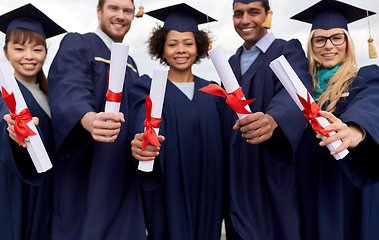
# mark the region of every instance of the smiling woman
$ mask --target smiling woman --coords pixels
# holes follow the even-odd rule
[[[141,152],[146,95],[150,90],[151,80],[146,74],[135,82],[130,92],[132,106],[131,115],[136,117],[131,123],[135,136],[132,142],[132,152],[135,159],[142,161],[156,159],[153,171],[149,173],[139,172],[140,178],[143,190],[143,200],[148,237],[151,240],[158,240],[162,239],[171,240],[183,239],[192,240],[220,240],[221,229],[223,196],[223,162],[221,142],[220,109],[220,98],[197,90],[209,84],[210,82],[193,75],[191,69],[193,64],[206,57],[209,44],[209,39],[206,32],[198,30],[198,24],[207,23],[207,16],[184,3],[145,13],[164,21],[164,26],[155,28],[148,42],[150,55],[169,67],[168,79],[162,113],[159,139],[162,143],[161,148],[148,144],[145,150]],[[209,17],[210,22],[214,20]]]
[[[2,119],[0,126],[1,133],[0,144],[0,239],[10,239],[14,240],[29,239],[51,239],[52,205],[52,170],[38,174],[25,147],[30,138],[26,137],[19,147],[15,131],[15,117],[10,115],[3,99],[0,96],[0,115]],[[14,74],[31,115],[36,117],[34,123],[39,123],[38,127],[44,140],[45,147],[51,158],[53,154],[53,142],[49,103],[47,98],[48,92],[47,80],[42,69],[46,55],[46,38],[57,35],[66,31],[57,25],[31,4],[27,4],[0,17],[0,30],[6,33],[5,40],[4,53],[14,69]]]

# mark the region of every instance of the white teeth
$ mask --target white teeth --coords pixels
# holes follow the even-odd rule
[[[251,30],[251,28],[247,28],[249,29],[242,29],[243,32],[246,32]]]
[[[124,25],[115,23],[114,25],[118,27],[122,27]]]
[[[325,54],[322,56],[326,57],[330,57],[336,55],[334,54]]]
[[[177,61],[181,61],[186,60],[186,58],[176,58]]]
[[[26,67],[33,67],[35,65],[33,64],[22,64]]]

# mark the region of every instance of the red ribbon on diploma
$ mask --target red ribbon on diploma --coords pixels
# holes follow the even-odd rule
[[[243,114],[250,114],[252,113],[245,109],[245,106],[256,100],[257,99],[249,100],[242,100],[243,97],[244,99],[244,95],[242,91],[242,88],[240,87],[236,90],[235,91],[228,94],[227,92],[218,85],[216,84],[209,84],[209,85],[199,89],[201,91],[208,93],[212,95],[218,96],[226,98],[226,102],[236,113]]]
[[[329,137],[329,135],[328,134],[333,130],[330,130],[326,131],[321,125],[316,118],[321,116],[320,115],[319,113],[320,109],[316,102],[310,103],[310,97],[308,92],[307,95],[307,100],[306,100],[296,93],[304,109],[302,112],[304,116],[305,116],[307,121],[311,120],[311,125],[314,130],[318,132],[323,134],[324,136]]]
[[[146,97],[146,104],[145,102],[146,110],[146,118],[144,122],[144,126],[146,127],[144,133],[143,132],[142,147],[141,152],[144,150],[148,143],[150,143],[155,146],[161,146],[158,140],[157,135],[155,132],[156,131],[152,128],[159,128],[160,126],[161,120],[162,119],[158,118],[151,117],[152,103],[151,99],[150,98],[148,94]]]
[[[108,88],[108,90],[106,94],[106,101],[111,102],[113,102],[120,103],[122,99],[123,94],[122,92],[116,93],[112,91]],[[108,70],[108,86],[109,84],[110,70]]]
[[[122,92],[116,93],[112,91],[109,88],[106,95],[106,101],[111,102],[113,102],[120,103],[122,99],[123,94]]]
[[[30,112],[28,108],[23,109],[19,114],[16,114],[16,101],[13,93],[9,94],[2,86],[2,96],[9,109],[11,113],[11,118],[16,121],[15,122],[14,127],[18,142],[20,146],[25,137],[35,135],[37,134],[27,126],[27,123],[31,121],[32,117]]]

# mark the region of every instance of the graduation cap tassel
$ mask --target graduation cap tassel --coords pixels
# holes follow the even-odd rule
[[[261,27],[268,29],[271,29],[271,25],[273,12],[270,8],[267,13],[267,15],[266,20],[262,23]],[[271,9],[271,4],[269,5],[270,7]]]
[[[368,10],[366,10],[367,12],[368,23],[369,29],[370,38],[368,39],[369,47],[369,57],[370,59],[377,58],[377,52],[373,43],[374,39],[371,37],[371,33],[369,19],[369,15]]]
[[[269,29],[271,29],[272,16],[273,12],[272,10],[268,10],[267,14],[267,18],[266,18],[265,22],[263,22],[261,26],[264,28]]]
[[[138,11],[136,15],[135,13],[135,17],[140,18],[143,16],[144,12],[144,7],[142,5],[142,0],[141,1],[141,6],[140,6]]]

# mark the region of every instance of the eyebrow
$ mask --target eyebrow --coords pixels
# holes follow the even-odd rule
[[[251,11],[261,11],[261,9],[259,8],[251,8],[247,10],[248,12]],[[233,13],[240,12],[245,12],[243,10],[237,9],[233,11],[235,12]]]

